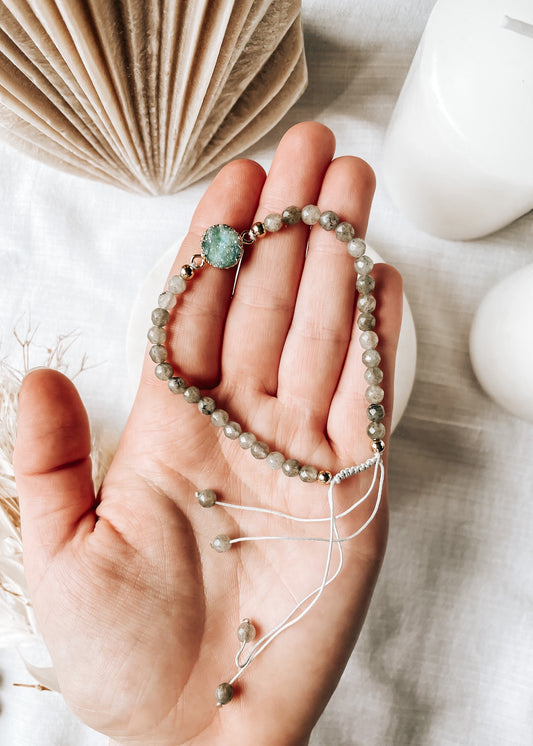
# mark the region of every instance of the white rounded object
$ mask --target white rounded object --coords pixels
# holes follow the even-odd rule
[[[483,389],[493,400],[509,412],[520,418],[533,422],[533,263],[507,277],[487,293],[476,312],[471,329],[470,340],[470,353],[473,369]]]
[[[150,325],[150,315],[157,302],[157,298],[164,288],[169,270],[183,240],[182,236],[163,255],[148,274],[145,281],[141,287],[131,313],[126,342],[126,354],[129,383],[133,396],[138,387],[147,344],[146,335]],[[392,420],[392,430],[394,430],[405,410],[413,387],[416,368],[417,346],[416,334],[413,317],[405,293],[403,299],[403,315],[396,361],[396,371],[394,393],[394,406]],[[367,245],[367,253],[375,263],[384,261],[377,252]]]

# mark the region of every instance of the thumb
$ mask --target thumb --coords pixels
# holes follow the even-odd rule
[[[43,560],[49,559],[71,539],[84,521],[90,531],[94,525],[94,516],[91,509],[94,504],[94,492],[92,480],[90,455],[91,445],[88,417],[77,390],[70,380],[57,371],[42,369],[28,374],[23,382],[19,396],[18,427],[14,456],[14,468],[19,497],[24,548],[25,565],[43,567]]]

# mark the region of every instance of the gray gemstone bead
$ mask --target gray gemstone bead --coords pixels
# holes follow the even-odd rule
[[[217,498],[216,493],[211,489],[204,489],[206,490],[196,491],[195,495],[200,505],[205,508],[209,508],[215,505]]]
[[[263,223],[267,232],[276,232],[280,230],[283,225],[282,218],[281,214],[273,213],[266,216]]]
[[[174,294],[178,295],[184,292],[187,286],[186,281],[182,277],[178,275],[173,275],[168,281],[167,286],[169,291]]]
[[[177,300],[175,294],[168,291],[164,291],[159,295],[158,302],[159,307],[168,310],[172,309],[176,304]]]
[[[282,465],[285,460],[285,456],[281,453],[275,451],[268,454],[266,461],[267,465],[273,470],[280,469]]]
[[[201,397],[201,393],[198,387],[194,386],[189,386],[184,392],[184,399],[189,403],[196,404],[200,401]]]
[[[255,626],[251,623],[249,619],[244,619],[241,623],[238,628],[237,633],[238,640],[242,643],[249,643],[255,638],[256,634],[256,630]]]
[[[299,473],[300,478],[302,481],[307,483],[316,481],[318,477],[318,470],[313,466],[309,465],[305,465],[300,468]]]
[[[148,339],[152,344],[156,345],[163,344],[166,340],[166,332],[163,328],[156,326],[152,326],[149,330],[147,335]]]
[[[238,438],[242,434],[242,429],[240,425],[236,422],[231,421],[227,423],[224,427],[224,435],[228,438],[234,440]]]
[[[354,238],[355,232],[353,226],[348,222],[342,222],[337,225],[335,231],[336,239],[342,242],[347,243]]]
[[[380,440],[385,436],[386,430],[385,426],[380,422],[371,422],[367,428],[367,433],[369,437],[373,440]]]
[[[241,448],[246,449],[250,448],[255,441],[256,443],[256,437],[253,433],[245,432],[239,436],[239,444]]]
[[[153,324],[158,327],[164,327],[168,322],[170,317],[169,312],[165,309],[158,307],[152,311],[151,318]]]
[[[204,396],[199,400],[198,404],[198,408],[201,413],[205,415],[211,415],[216,408],[216,404],[213,398],[208,396]]]
[[[222,683],[216,688],[215,695],[216,700],[218,705],[222,706],[230,702],[233,697],[233,687],[228,683]]]
[[[166,348],[162,345],[153,345],[149,351],[149,355],[153,362],[157,363],[161,363],[165,361],[167,356],[167,352]]]
[[[365,371],[364,376],[365,381],[370,385],[375,384],[380,384],[383,379],[383,371],[378,367],[370,367]]]
[[[339,222],[339,217],[335,212],[331,211],[326,211],[320,214],[319,222],[321,226],[324,230],[329,231],[334,230],[337,226]]]
[[[376,306],[376,298],[371,294],[359,296],[357,303],[357,308],[363,313],[371,313],[375,310]]]
[[[302,222],[308,225],[313,225],[317,223],[320,217],[321,212],[319,208],[315,205],[306,205],[302,210]]]
[[[216,427],[224,427],[228,423],[229,419],[229,415],[225,410],[219,409],[215,409],[211,415],[211,423]]]
[[[348,242],[347,246],[347,250],[350,256],[356,259],[360,257],[365,253],[366,249],[366,244],[364,240],[360,238],[354,238]]]
[[[367,275],[372,271],[374,264],[372,260],[369,256],[365,255],[355,260],[354,265],[355,270],[358,274],[363,275]]]
[[[268,445],[264,442],[260,441],[255,441],[251,446],[250,450],[253,457],[257,459],[266,459],[269,453],[269,449]]]
[[[295,459],[286,459],[282,465],[282,471],[286,476],[291,477],[298,476],[300,468],[300,463]]]
[[[385,411],[384,407],[380,404],[371,404],[367,410],[367,416],[369,420],[377,422],[381,421],[385,415]]]
[[[365,366],[369,367],[374,367],[378,366],[381,360],[381,355],[377,350],[373,349],[368,349],[363,352],[362,357],[362,361]]]
[[[372,404],[379,403],[383,400],[384,396],[384,390],[378,385],[369,385],[365,392],[365,397],[368,402]]]
[[[375,332],[371,331],[366,331],[361,334],[359,339],[361,347],[366,350],[372,349],[376,348],[379,340],[378,336]]]
[[[368,313],[369,314],[360,314],[357,319],[357,323],[358,327],[361,331],[370,331],[375,327],[376,323],[376,319],[372,314]]]
[[[169,380],[173,375],[173,370],[172,365],[167,362],[159,363],[155,368],[155,374],[158,379],[163,380]]]
[[[282,222],[287,225],[294,225],[301,221],[301,209],[295,206],[290,206],[283,211],[282,216]]]
[[[229,537],[226,535],[219,535],[214,538],[211,544],[212,548],[217,552],[222,553],[228,551],[231,547],[231,543]]]
[[[375,281],[373,277],[369,275],[358,275],[356,282],[356,288],[359,294],[366,294],[370,293],[374,290],[375,286]]]
[[[168,382],[168,386],[170,391],[174,394],[182,394],[186,391],[187,385],[184,379],[180,377],[172,377]]]

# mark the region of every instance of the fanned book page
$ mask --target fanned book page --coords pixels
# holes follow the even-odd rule
[[[301,0],[74,0],[0,0],[0,135],[25,152],[52,165],[126,189],[151,194],[174,193],[240,153],[272,128],[300,96],[308,83],[301,24]]]

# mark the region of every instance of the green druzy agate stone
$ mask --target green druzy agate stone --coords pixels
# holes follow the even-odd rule
[[[207,262],[211,265],[218,268],[230,268],[236,265],[240,260],[243,250],[243,246],[238,232],[233,228],[224,224],[217,224],[207,229],[203,236],[201,244],[201,251]]]

